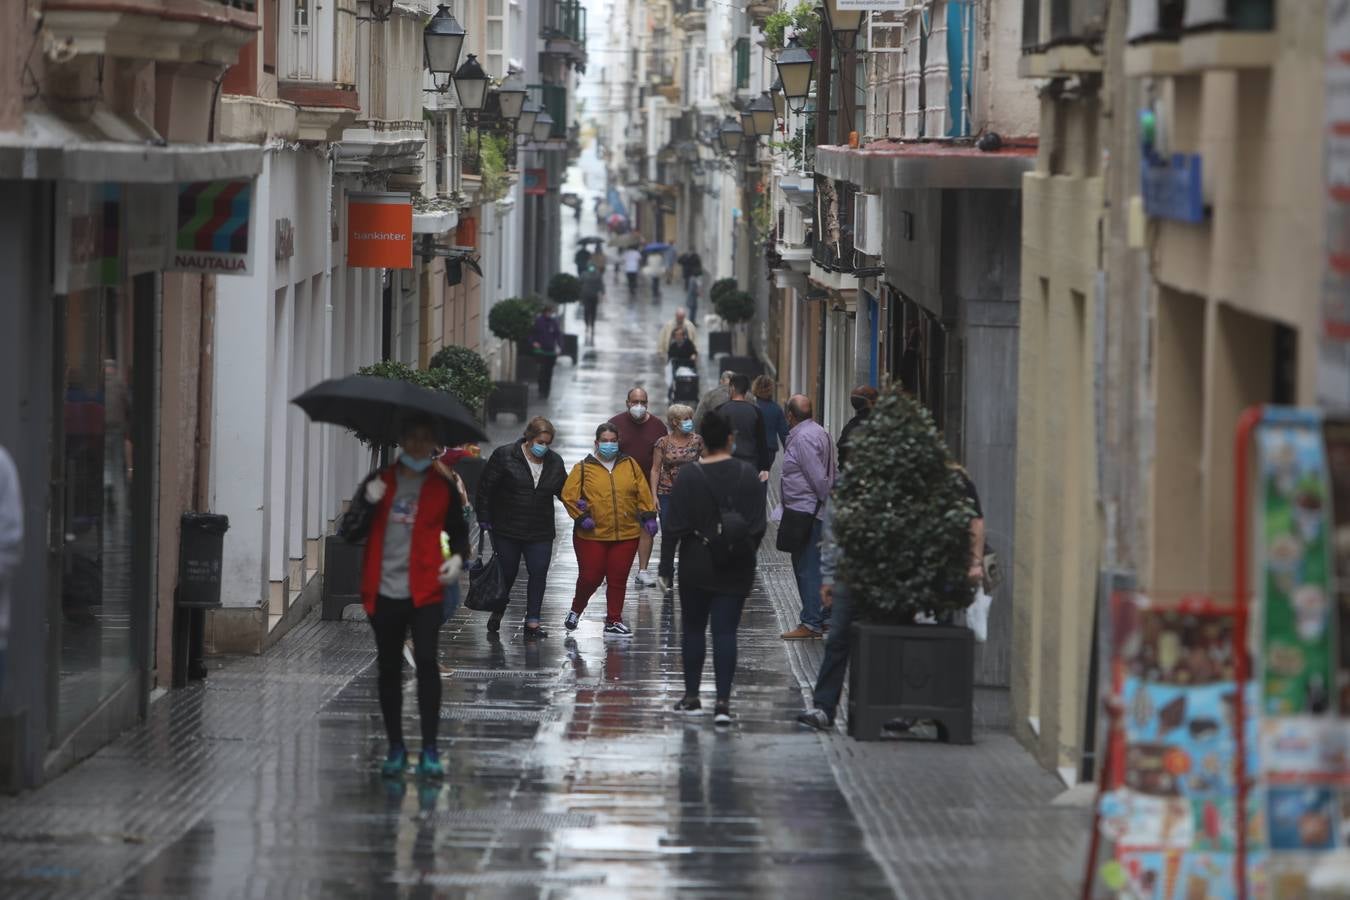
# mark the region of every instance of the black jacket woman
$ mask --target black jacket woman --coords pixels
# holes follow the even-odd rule
[[[498,447],[492,454],[480,478],[475,505],[480,528],[491,535],[494,549],[500,558],[503,576],[502,610],[491,615],[487,627],[489,632],[498,632],[509,593],[524,559],[528,574],[527,603],[524,625],[526,639],[541,637],[540,615],[555,535],[554,516],[554,498],[560,495],[567,476],[563,460],[551,447],[555,434],[554,426],[545,417],[534,417],[528,424],[522,440]]]
[[[767,527],[763,488],[754,466],[731,456],[732,424],[719,410],[705,413],[700,430],[704,446],[701,460],[684,466],[671,491],[664,525],[665,539],[679,538],[679,585],[682,621],[682,649],[685,695],[675,706],[677,713],[701,713],[699,693],[706,652],[706,632],[711,621],[716,688],[715,725],[731,725],[730,694],[737,658],[737,632],[743,606],[754,580],[758,548]]]

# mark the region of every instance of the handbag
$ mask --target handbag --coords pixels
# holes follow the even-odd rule
[[[987,642],[988,632],[988,617],[993,598],[981,587],[975,593],[974,599],[964,612],[966,625],[974,634],[975,641],[982,643]]]
[[[469,567],[470,586],[464,598],[464,606],[474,611],[496,613],[505,609],[509,597],[504,597],[504,576],[498,555],[494,552],[491,558],[485,562],[482,557],[484,534],[480,529],[477,547],[477,557]]]
[[[778,529],[775,546],[780,551],[796,554],[806,549],[821,505],[819,501],[812,513],[784,508]]]

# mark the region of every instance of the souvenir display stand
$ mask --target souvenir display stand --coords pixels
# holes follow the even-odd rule
[[[1236,438],[1235,592],[1227,597],[1119,593],[1111,598],[1106,746],[1083,896],[1148,900],[1289,900],[1309,896],[1309,879],[1329,851],[1350,846],[1350,640],[1340,639],[1350,617],[1340,614],[1350,603],[1350,422],[1327,420],[1316,410],[1264,407],[1243,414]]]

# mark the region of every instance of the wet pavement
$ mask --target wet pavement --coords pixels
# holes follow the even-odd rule
[[[444,782],[387,782],[376,774],[385,747],[375,694],[374,651],[367,624],[309,619],[262,657],[228,661],[204,683],[156,701],[148,722],[38,792],[0,801],[0,894],[9,897],[587,897],[759,896],[772,897],[1004,897],[1068,895],[1078,866],[1085,813],[1050,805],[1058,784],[1005,735],[982,732],[972,749],[893,741],[869,745],[803,731],[794,723],[820,644],[787,646],[777,636],[792,616],[789,561],[765,542],[760,577],[743,616],[732,728],[718,733],[709,718],[674,717],[669,708],[682,695],[677,601],[654,589],[630,589],[625,616],[636,636],[619,642],[602,639],[603,597],[594,600],[573,637],[561,629],[577,572],[569,539],[557,542],[543,615],[550,635],[537,643],[522,640],[524,568],[499,639],[486,634],[483,615],[461,610],[442,632],[442,659],[455,671],[445,682],[441,747],[448,768]],[[552,401],[531,408],[554,419],[558,447],[569,467],[589,449],[596,425],[620,409],[628,386],[646,384],[658,414],[666,406],[654,335],[680,298],[670,287],[660,306],[611,298],[603,308],[595,347],[557,368]],[[405,689],[406,731],[418,735],[412,679]],[[506,441],[520,430],[505,416],[493,436]],[[711,708],[711,660],[703,700]]]

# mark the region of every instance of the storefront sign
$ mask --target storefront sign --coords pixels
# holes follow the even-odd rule
[[[1205,221],[1206,213],[1202,187],[1202,163],[1200,155],[1175,154],[1168,160],[1146,152],[1141,160],[1141,192],[1146,214],[1151,217],[1198,224]]]
[[[396,269],[411,269],[413,265],[413,213],[410,194],[401,192],[348,193],[348,216],[347,267],[356,267]]]
[[[903,11],[910,6],[907,0],[836,0],[837,8],[841,11],[895,12]]]
[[[251,220],[254,188],[252,179],[185,183],[178,185],[175,207],[175,238],[166,270],[198,272],[217,274],[250,274],[249,253],[252,237]]]
[[[548,186],[547,170],[542,168],[528,168],[524,170],[523,192],[527,195],[542,195],[546,194]]]

